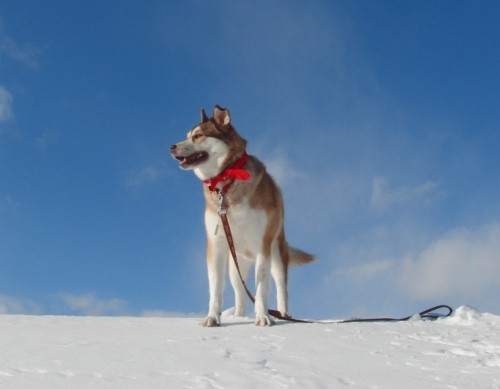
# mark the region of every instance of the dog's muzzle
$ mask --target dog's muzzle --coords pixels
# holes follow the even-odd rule
[[[178,148],[175,144],[170,146],[170,151],[172,155],[175,159],[179,161],[179,165],[182,169],[186,169],[194,166],[207,160],[208,158],[208,153],[204,151],[199,151],[192,154],[186,155],[178,155]]]

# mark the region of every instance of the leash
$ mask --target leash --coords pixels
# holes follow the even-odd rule
[[[431,320],[435,320],[439,318],[445,317],[449,317],[453,312],[453,310],[450,306],[442,304],[444,305],[438,305],[431,308],[425,310],[417,314],[421,319]],[[359,323],[366,322],[370,323],[377,322],[399,322],[408,321],[417,315],[411,315],[406,317],[400,318],[386,318],[388,317],[381,318],[370,318],[366,319],[356,318],[338,321],[337,323]],[[441,314],[435,311],[438,311],[442,309],[444,309],[448,312]]]
[[[224,206],[224,190],[220,190],[218,193],[218,208],[217,212],[220,217],[224,230],[226,238],[234,264],[236,268],[241,282],[245,290],[247,295],[253,304],[255,304],[255,299],[252,293],[248,287],[241,273],[237,257],[234,241],[227,216],[227,210]],[[442,317],[448,317],[453,313],[453,309],[449,305],[438,305],[418,313],[418,315],[421,319],[432,320]],[[355,318],[332,322],[335,323],[358,323],[365,322],[369,323],[378,322],[397,322],[408,321],[416,315],[411,315],[403,318],[389,318],[385,317],[381,318]],[[284,316],[278,310],[268,309],[268,313],[273,317],[277,319],[297,323],[307,323],[328,324],[329,322],[316,321],[312,320],[296,319],[289,315]],[[447,312],[442,314],[435,312],[443,309],[447,310]]]
[[[224,205],[224,197],[235,180],[247,181],[251,176],[246,170],[242,169],[243,165],[247,162],[248,156],[245,151],[242,156],[235,161],[233,165],[226,169],[217,176],[203,182],[207,184],[210,191],[218,194],[218,207],[217,212],[221,220],[233,261],[238,273],[241,282],[249,299],[255,305],[255,299],[242,276],[237,257],[237,254],[231,230],[227,216],[227,210]],[[420,318],[434,320],[440,317],[448,317],[453,313],[453,309],[447,305],[439,305],[422,311],[418,314]],[[398,322],[410,320],[414,315],[405,317],[397,319],[393,318],[372,318],[364,319],[356,318],[338,321],[333,323],[375,322]],[[274,318],[291,322],[300,323],[321,323],[325,324],[329,322],[299,319],[294,318],[289,315],[283,315],[278,310],[268,309],[268,313]],[[448,313],[442,314],[435,313],[441,309],[446,309]]]
[[[221,190],[218,193],[218,208],[217,212],[220,217],[224,230],[226,238],[231,254],[234,263],[236,268],[241,282],[245,290],[247,295],[253,304],[255,304],[255,299],[252,293],[248,287],[241,273],[237,257],[237,255],[231,230],[230,227],[227,216],[227,210],[224,206],[224,195],[225,191]],[[300,323],[314,323],[313,321],[303,320],[294,318],[288,315],[284,316],[278,310],[268,309],[268,313],[272,316],[277,319]]]

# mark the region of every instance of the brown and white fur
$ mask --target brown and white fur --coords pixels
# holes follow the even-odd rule
[[[274,180],[267,172],[263,163],[254,156],[249,156],[243,167],[250,175],[250,180],[234,180],[225,196],[224,200],[242,275],[245,280],[252,265],[255,261],[255,324],[262,326],[272,325],[273,321],[269,315],[267,297],[269,288],[270,274],[274,278],[277,294],[277,308],[283,316],[288,316],[288,300],[287,285],[289,264],[304,264],[314,260],[314,256],[289,246],[285,238],[284,227],[284,210],[281,192]],[[212,117],[208,118],[202,109],[201,122],[188,132],[187,139],[171,146],[171,155],[178,160],[182,169],[193,170],[198,179],[207,180],[216,176],[235,163],[246,150],[246,140],[241,137],[232,125],[229,110],[216,106]],[[209,327],[221,325],[221,317],[225,271],[228,265],[230,279],[235,295],[235,315],[244,316],[246,306],[246,294],[232,259],[228,261],[230,255],[223,228],[218,228],[219,216],[217,212],[217,195],[204,184],[204,193],[206,202],[205,221],[208,242],[207,249],[207,261],[210,296],[208,315],[201,324]]]

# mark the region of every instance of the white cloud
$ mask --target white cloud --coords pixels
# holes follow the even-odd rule
[[[45,132],[36,139],[36,143],[38,148],[42,153],[46,152],[48,148],[56,142],[58,138],[56,133],[52,132]]]
[[[6,195],[2,196],[4,197],[0,197],[0,214],[14,214],[19,206],[19,203],[10,196]]]
[[[0,295],[0,314],[40,314],[42,310],[40,306],[26,299],[18,298],[4,295]]]
[[[293,164],[284,151],[279,149],[274,151],[271,153],[262,153],[262,155],[271,155],[271,157],[265,159],[265,164],[268,171],[273,177],[280,186],[284,187],[293,182],[299,179],[304,179],[306,176],[306,174],[300,171],[293,166]]]
[[[432,201],[442,196],[444,194],[437,190],[440,185],[440,183],[432,181],[427,181],[415,187],[405,186],[391,188],[388,179],[385,177],[375,177],[372,181],[372,192],[371,194],[370,205],[372,209],[383,210],[388,208],[393,205],[400,204],[404,204],[420,200],[427,201]]]
[[[41,51],[40,49],[31,44],[29,44],[22,46],[9,36],[2,31],[2,27],[0,22],[0,56],[4,55],[5,56],[14,61],[21,63],[25,66],[29,68],[34,70],[38,69],[39,64],[38,61],[38,56]]]
[[[144,310],[140,315],[140,316],[145,317],[153,317],[174,318],[195,317],[200,317],[204,314],[202,313],[194,313],[176,312],[160,310]]]
[[[116,298],[104,300],[98,299],[95,293],[90,293],[82,295],[76,295],[68,293],[65,293],[58,296],[59,299],[63,301],[67,309],[77,314],[93,316],[114,315],[126,314],[128,310],[128,305],[126,301]]]
[[[393,260],[386,259],[362,264],[338,271],[338,276],[346,276],[356,280],[363,281],[370,280],[374,278],[378,277],[383,274],[387,274],[389,272],[393,269],[395,264]]]
[[[137,170],[130,173],[126,179],[125,183],[127,187],[133,188],[137,189],[146,185],[154,184],[163,178],[167,173],[167,168],[165,162],[162,162],[154,164],[150,164],[142,168]]]
[[[343,254],[353,265],[346,263],[342,266],[338,264],[323,276],[321,293],[343,293],[347,290],[352,297],[344,299],[347,307],[361,297],[365,306],[376,304],[380,306],[387,305],[388,309],[396,303],[442,303],[481,306],[494,311],[499,309],[498,298],[500,291],[500,223],[469,229],[455,229],[437,237],[420,249],[413,251],[411,247],[401,248],[392,257],[378,250],[376,243],[364,241],[360,242],[360,254],[351,249]]]
[[[12,118],[13,116],[12,106],[13,98],[10,92],[4,87],[0,85],[0,123],[8,120]]]
[[[496,288],[496,293],[500,292],[500,283],[498,279],[500,274],[500,224],[494,224],[476,231],[465,229],[454,230],[437,240],[417,255],[411,256],[404,260],[401,271],[398,277],[398,284],[403,291],[412,297],[422,299],[431,298],[448,298],[452,296],[466,298],[476,298]]]

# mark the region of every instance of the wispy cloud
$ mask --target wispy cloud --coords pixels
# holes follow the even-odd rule
[[[300,179],[306,178],[306,174],[298,169],[293,163],[286,153],[283,149],[277,149],[269,153],[262,153],[262,155],[270,155],[270,157],[265,158],[265,163],[268,171],[282,188]]]
[[[39,62],[38,57],[42,50],[32,44],[21,45],[7,34],[3,30],[1,20],[0,23],[0,57],[4,56],[12,60],[22,64],[28,68],[36,71],[39,67]]]
[[[171,318],[192,317],[198,317],[202,316],[202,313],[193,313],[177,312],[158,310],[146,310],[141,313],[140,316],[145,317],[158,317]]]
[[[99,299],[95,293],[89,293],[81,295],[77,295],[68,293],[63,293],[57,297],[64,303],[66,309],[78,315],[100,316],[107,315],[120,315],[127,314],[128,310],[128,305],[126,301],[118,298],[106,299]]]
[[[490,291],[496,296],[500,290],[500,284],[498,280],[500,272],[500,224],[494,224],[477,230],[461,229],[455,230],[438,239],[418,254],[407,257],[403,263],[400,274],[397,278],[400,288],[409,296],[420,299],[433,298],[447,298],[454,296],[465,298],[474,298]]]
[[[371,209],[383,210],[398,204],[405,204],[420,200],[428,202],[433,201],[444,195],[443,192],[438,191],[440,184],[439,182],[431,181],[427,181],[415,187],[409,186],[391,187],[389,181],[386,177],[375,177],[372,181],[372,190],[370,202]]]
[[[0,197],[0,215],[2,214],[6,214],[10,215],[14,214],[17,210],[19,206],[19,202],[15,200],[15,199],[8,195],[3,195],[5,196]]]
[[[445,301],[451,304],[459,304],[486,305],[493,309],[498,309],[499,305],[496,297],[500,292],[498,277],[500,273],[500,224],[496,223],[489,225],[467,229],[455,229],[443,234],[415,252],[407,251],[389,258],[377,259],[377,250],[374,246],[365,248],[364,259],[353,258],[356,263],[352,265],[345,263],[343,268],[336,267],[323,276],[321,293],[338,293],[340,284],[340,290],[347,290],[353,293],[366,293],[364,299],[367,306],[374,303],[381,305],[386,303],[392,304],[395,300],[432,303]]]
[[[389,272],[394,269],[395,264],[393,260],[388,259],[384,259],[362,264],[338,271],[337,274],[340,276],[346,276],[352,279],[360,281],[367,281]]]
[[[48,149],[51,146],[57,142],[58,138],[57,133],[48,131],[43,133],[36,139],[36,144],[38,149],[43,153],[45,153]]]
[[[13,118],[13,112],[12,107],[13,99],[12,95],[5,87],[0,85],[0,123],[5,122]]]
[[[134,189],[138,189],[145,186],[153,184],[159,181],[167,175],[168,169],[165,162],[160,162],[156,163],[152,163],[145,166],[129,173],[128,174],[125,180],[125,185],[130,188]]]
[[[0,314],[40,314],[42,311],[41,307],[37,304],[29,300],[23,298],[19,298],[5,295],[0,295]]]

